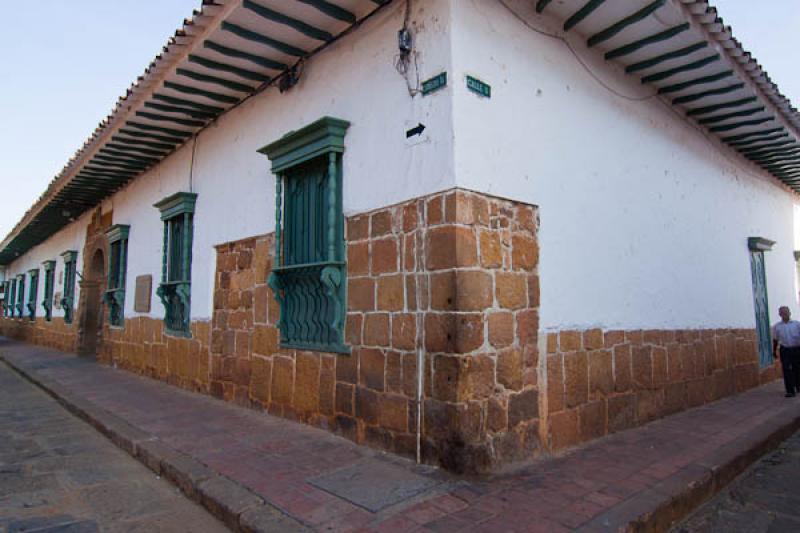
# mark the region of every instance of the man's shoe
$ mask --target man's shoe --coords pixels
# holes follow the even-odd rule
[[[786,393],[785,396],[786,398],[795,397],[796,395],[796,394],[792,392],[793,393]]]

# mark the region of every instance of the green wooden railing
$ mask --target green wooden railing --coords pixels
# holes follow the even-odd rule
[[[191,286],[190,282],[177,281],[179,282],[165,282],[160,284],[156,291],[157,294],[165,308],[165,314],[164,321],[166,329],[174,334],[187,334],[190,330],[190,294]]]
[[[345,264],[338,262],[326,262],[314,264],[283,266],[273,269],[269,282],[281,310],[281,316],[278,326],[281,333],[281,344],[297,348],[349,353],[349,348],[344,344],[342,336],[344,313],[343,314]]]

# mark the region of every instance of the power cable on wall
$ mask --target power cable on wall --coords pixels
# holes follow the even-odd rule
[[[401,76],[405,79],[408,92],[410,97],[413,98],[420,93],[420,85],[418,61],[418,56],[416,51],[413,46],[413,37],[409,29],[411,14],[411,0],[406,0],[406,4],[404,18],[402,27],[398,32],[398,47],[400,52],[395,58],[395,68]],[[412,84],[410,72],[410,67],[412,60],[414,65],[414,74],[415,78]]]
[[[646,101],[657,97],[657,92],[644,97],[638,97],[626,95],[618,91],[601,80],[581,58],[571,45],[563,36],[546,32],[533,26],[515,11],[503,0],[498,0],[501,5],[507,10],[519,21],[528,28],[537,33],[544,36],[561,41],[569,50],[585,71],[600,85],[608,91],[621,98],[632,101]]]
[[[405,10],[402,27],[398,32],[398,45],[399,53],[395,59],[395,68],[405,80],[409,95],[413,99],[420,91],[419,69],[417,62],[417,54],[413,44],[413,36],[409,29],[412,9],[411,0],[406,0]],[[422,313],[416,312],[416,375],[415,412],[416,461],[419,465],[423,461],[422,452],[422,432],[424,413],[425,363],[426,359],[424,322]],[[415,276],[414,287],[415,308],[419,309],[422,296],[422,285],[419,279]],[[412,83],[410,77],[409,68],[413,59],[416,80]],[[423,244],[422,251],[421,264],[425,264],[426,250]],[[419,264],[415,263],[413,270],[416,272]]]
[[[189,174],[189,192],[193,192],[193,170],[195,158],[197,143],[200,133],[199,131],[193,138],[193,144],[191,154]]]
[[[503,0],[497,1],[519,21],[528,28],[538,34],[561,41],[569,50],[578,62],[583,68],[597,83],[610,92],[621,98],[631,101],[644,101],[654,99],[660,102],[684,122],[689,124],[692,128],[701,134],[707,142],[713,146],[725,159],[737,169],[753,178],[762,179],[765,177],[754,173],[743,167],[741,163],[730,157],[726,149],[721,148],[712,138],[710,138],[707,132],[692,121],[683,116],[671,105],[658,97],[657,93],[644,97],[633,97],[623,94],[604,83],[584,62],[570,44],[560,35],[549,33],[533,26],[515,11]]]

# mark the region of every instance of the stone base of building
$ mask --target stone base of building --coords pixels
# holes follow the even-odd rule
[[[272,265],[274,238],[269,234],[217,246],[217,269],[210,347],[210,394],[227,400],[264,409],[273,414],[332,430],[352,440],[411,457],[417,453],[418,361],[423,360],[421,451],[424,460],[457,471],[489,470],[496,465],[531,455],[540,449],[537,339],[538,325],[538,281],[537,208],[461,190],[453,190],[348,218],[346,222],[348,285],[348,310],[345,332],[351,355],[301,351],[279,347],[279,308],[266,282]],[[422,359],[416,347],[424,347]]]
[[[584,331],[571,330],[547,333],[547,412],[548,442],[551,449],[557,450],[635,426],[750,389],[780,376],[780,369],[777,363],[761,370],[759,364],[755,330],[736,329],[657,330],[609,331],[593,329]]]
[[[346,221],[348,296],[345,336],[352,354],[309,352],[279,346],[279,308],[267,284],[274,252],[274,235],[262,235],[218,245],[212,320],[193,322],[191,338],[168,336],[159,318],[126,317],[123,328],[104,326],[97,356],[100,361],[244,406],[330,430],[358,442],[407,456],[416,456],[418,431],[423,460],[459,472],[483,472],[592,439],[741,391],[777,377],[777,368],[758,370],[754,331],[732,330],[628,331],[553,331],[539,342],[538,214],[537,207],[456,189],[351,217]],[[2,318],[0,332],[13,337],[70,351],[76,344],[73,326]],[[422,395],[418,402],[418,361],[422,361]]]
[[[149,317],[132,317],[125,320],[123,328],[105,326],[103,334],[103,342],[98,351],[98,360],[143,375],[161,380],[188,390],[205,393],[209,392],[209,351],[210,325],[208,321],[194,321],[191,325],[192,338],[166,335],[163,320]]]
[[[63,351],[76,351],[77,329],[75,325],[65,323],[63,317],[54,317],[49,322],[43,317],[35,317],[33,321],[28,318],[18,318],[0,317],[0,335]]]

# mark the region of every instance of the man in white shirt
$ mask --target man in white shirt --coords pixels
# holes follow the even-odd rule
[[[788,307],[783,306],[778,309],[781,320],[772,327],[773,350],[774,357],[780,357],[783,372],[783,376],[786,392],[785,397],[794,397],[800,388],[800,321],[790,320],[791,314]]]

